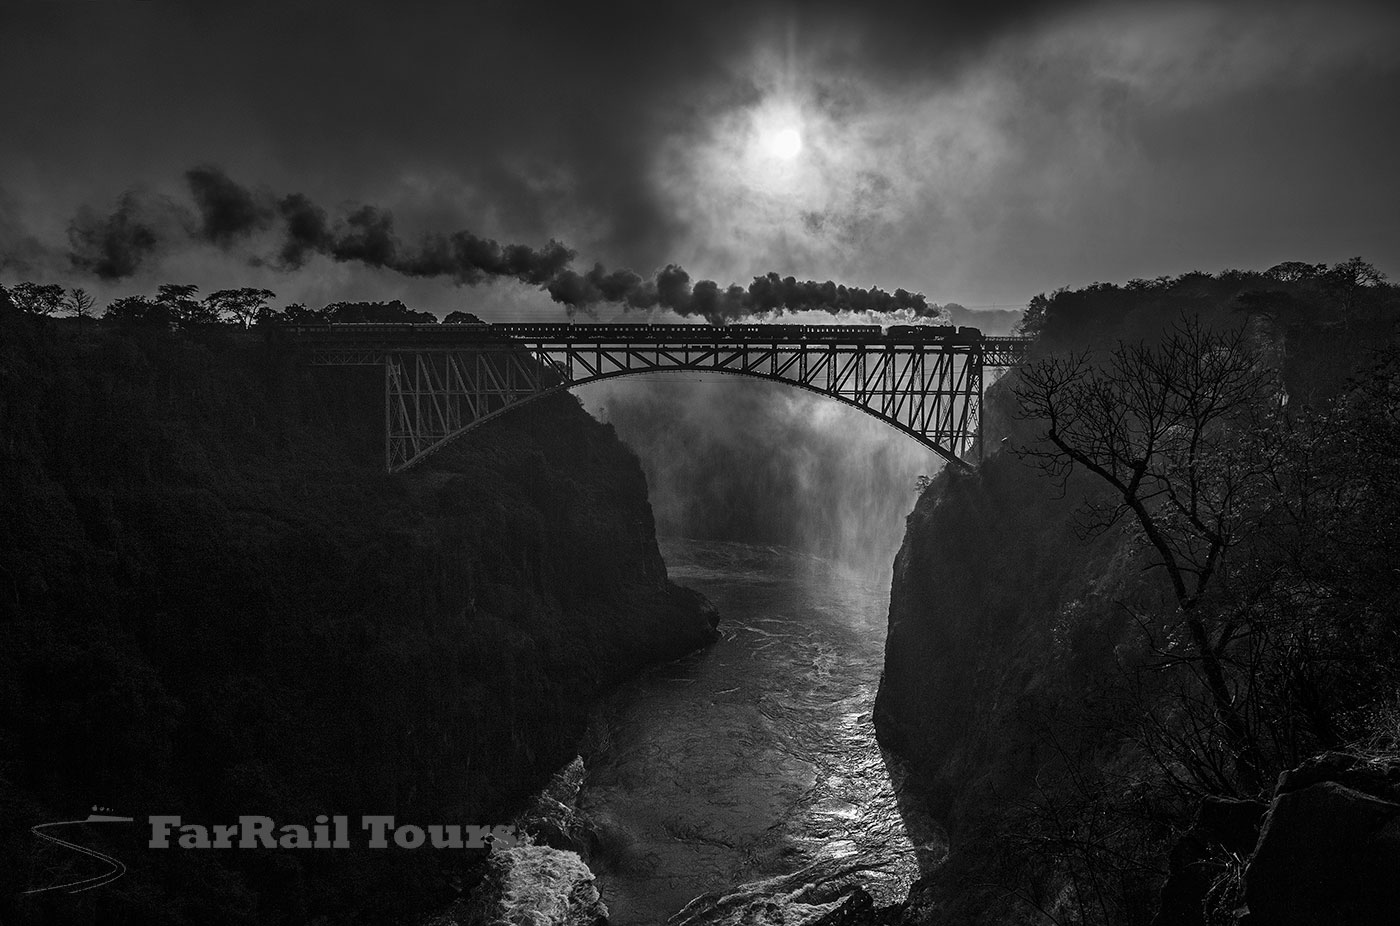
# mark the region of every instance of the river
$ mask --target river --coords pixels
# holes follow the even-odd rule
[[[599,830],[600,847],[590,862],[615,926],[663,923],[700,894],[683,919],[688,923],[728,923],[724,910],[750,894],[787,894],[815,881],[827,884],[798,894],[812,904],[827,898],[843,883],[859,882],[882,904],[902,899],[918,871],[916,856],[929,860],[942,853],[938,838],[893,782],[903,778],[897,763],[881,754],[870,718],[882,664],[888,601],[888,576],[863,575],[839,564],[790,550],[730,543],[663,540],[662,548],[672,579],[706,594],[720,610],[723,638],[710,648],[654,670],[614,691],[597,710],[584,753],[588,771],[579,805]]]

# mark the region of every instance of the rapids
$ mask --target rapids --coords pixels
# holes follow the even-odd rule
[[[586,778],[579,805],[598,830],[600,845],[590,862],[614,926],[663,923],[697,897],[684,916],[685,923],[727,923],[736,897],[797,894],[818,903],[847,883],[861,883],[881,905],[903,899],[922,862],[935,864],[944,850],[936,831],[895,785],[903,777],[894,757],[885,758],[875,739],[871,713],[882,664],[888,585],[822,558],[789,550],[732,543],[663,540],[662,547],[673,580],[705,593],[721,611],[723,639],[705,650],[659,668],[613,692],[597,710],[585,750]]]

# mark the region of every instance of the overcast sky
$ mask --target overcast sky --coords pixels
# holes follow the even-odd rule
[[[1369,4],[687,3],[375,4],[348,2],[211,9],[200,3],[4,4],[0,18],[0,283],[38,276],[116,296],[175,280],[210,289],[258,284],[278,292],[279,302],[398,297],[425,309],[473,308],[490,316],[564,314],[539,288],[515,282],[464,287],[316,256],[293,270],[266,259],[277,249],[270,232],[218,243],[166,240],[128,279],[100,281],[70,266],[68,229],[77,214],[104,215],[132,188],[146,203],[191,209],[186,170],[211,164],[268,200],[303,192],[338,217],[359,203],[392,210],[401,237],[460,230],[539,248],[555,238],[577,251],[574,267],[631,268],[646,277],[670,262],[726,285],[764,273],[920,292],[934,302],[1009,306],[1064,285],[1300,260],[1331,263],[1358,254],[1400,278],[1400,14]]]

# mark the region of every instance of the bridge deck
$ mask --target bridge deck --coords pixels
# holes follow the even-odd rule
[[[320,346],[421,350],[479,348],[493,344],[507,346],[522,341],[567,344],[754,344],[809,345],[816,343],[838,345],[917,345],[925,348],[937,345],[963,353],[977,347],[1000,354],[1015,353],[1030,341],[1024,338],[987,337],[975,328],[943,326],[896,326],[886,329],[876,326],[768,325],[691,325],[528,323],[453,324],[339,323],[335,324],[286,326],[285,330],[298,342]]]

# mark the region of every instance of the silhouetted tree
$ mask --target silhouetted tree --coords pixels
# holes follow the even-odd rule
[[[64,305],[72,315],[82,321],[92,316],[95,303],[95,299],[82,288],[73,288],[69,292]]]
[[[323,311],[327,320],[339,323],[411,323],[426,324],[437,323],[437,318],[430,313],[411,310],[398,299],[388,302],[338,302],[327,305]]]
[[[20,282],[10,289],[10,297],[13,303],[23,311],[38,315],[49,316],[60,310],[65,305],[65,296],[63,288],[57,284],[39,284],[31,282]]]
[[[1295,282],[1315,278],[1326,270],[1326,264],[1312,264],[1296,261],[1286,261],[1275,265],[1265,272],[1266,276],[1282,282]]]
[[[461,311],[453,311],[446,316],[441,323],[446,324],[480,324],[483,320],[474,314]]]
[[[196,298],[198,287],[193,284],[161,284],[154,302],[164,307],[173,321],[180,325],[210,324],[220,322],[219,312],[207,303]]]
[[[281,319],[287,323],[300,324],[322,322],[326,320],[324,310],[311,309],[302,303],[295,303],[287,306],[281,314]]]
[[[213,311],[218,314],[226,313],[246,328],[269,310],[268,302],[276,296],[274,292],[264,289],[245,287],[243,288],[217,291],[206,297],[205,303]]]
[[[1039,334],[1044,324],[1048,307],[1051,300],[1041,293],[1031,299],[1016,329],[1016,333],[1023,336],[1034,337]]]
[[[144,296],[134,295],[120,298],[109,304],[104,313],[103,319],[126,324],[152,324],[169,325],[171,321],[168,308],[157,303]]]
[[[1353,317],[1366,302],[1369,294],[1378,291],[1386,279],[1384,274],[1358,256],[1328,268],[1320,278],[1327,292],[1336,300],[1344,323],[1350,325]]]
[[[1326,271],[1325,277],[1329,284],[1337,288],[1350,290],[1377,286],[1385,281],[1386,275],[1358,256],[1335,265]]]

